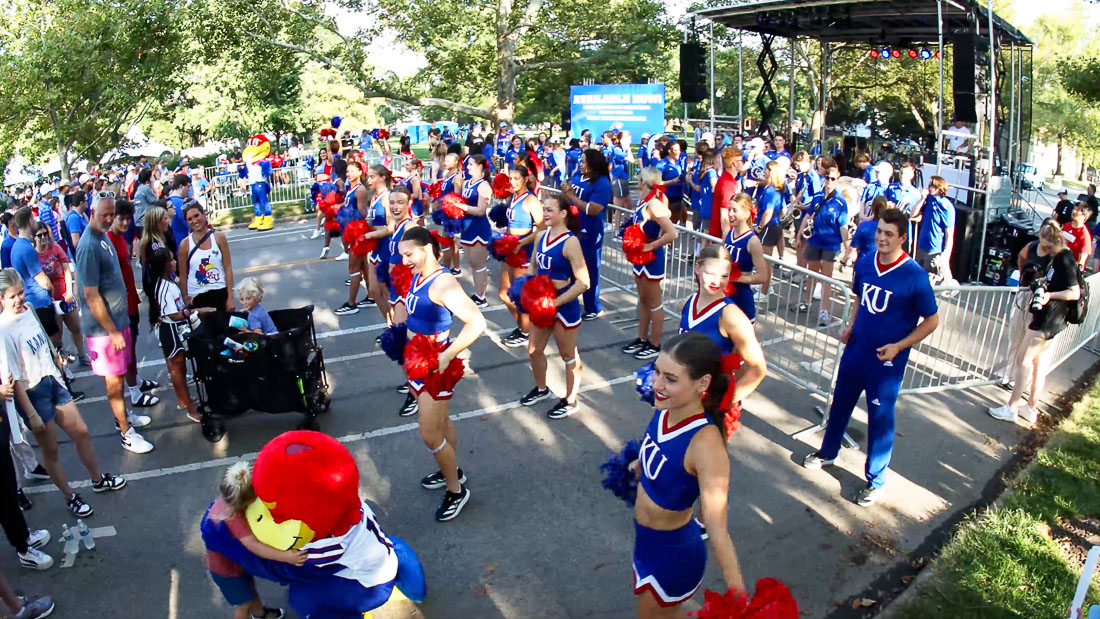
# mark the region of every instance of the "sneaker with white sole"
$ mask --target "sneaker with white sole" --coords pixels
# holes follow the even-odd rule
[[[368,296],[361,300],[356,303],[356,307],[361,308],[365,308],[374,307],[378,304],[370,297]]]
[[[259,616],[255,615],[250,615],[254,619],[283,619],[285,615],[283,608],[274,608],[264,607],[263,614]]]
[[[529,335],[523,332],[518,328],[516,328],[507,336],[502,341],[506,347],[514,348],[523,347],[527,345],[529,339]]]
[[[43,548],[47,545],[51,538],[49,531],[45,529],[31,531],[27,539],[27,543],[29,547],[37,549]]]
[[[443,498],[440,506],[436,513],[436,520],[442,522],[451,520],[457,517],[471,496],[470,492],[464,485],[459,493],[446,492]]]
[[[1018,416],[1029,423],[1034,424],[1038,421],[1039,414],[1039,410],[1028,405],[1024,404],[1016,410]]]
[[[883,488],[880,487],[866,486],[857,493],[854,498],[854,502],[861,507],[869,507],[876,503],[883,493]]]
[[[98,493],[118,490],[126,486],[126,480],[122,477],[109,474],[110,473],[101,473],[101,481],[91,483],[94,492]]]
[[[342,251],[339,255],[335,257],[334,261],[344,261],[348,260],[349,257],[347,253]]]
[[[520,399],[520,404],[524,406],[530,406],[549,397],[551,393],[548,387],[541,390],[536,387],[535,387],[530,390],[527,394]]]
[[[441,489],[446,487],[446,480],[441,471],[437,471],[425,476],[421,481],[422,487],[429,490]],[[457,468],[457,472],[459,477],[459,483],[463,485],[467,484],[467,478],[461,468]]]
[[[311,239],[315,239],[320,238],[322,232],[320,228],[316,228],[313,232],[309,238]]]
[[[590,321],[595,320],[599,318],[604,315],[604,311],[602,310],[596,312],[587,312],[582,315],[582,321]]]
[[[345,303],[337,308],[334,312],[337,316],[352,315],[357,313],[360,311],[358,307],[349,303]]]
[[[407,393],[406,400],[405,402],[399,410],[399,416],[404,417],[408,417],[417,414],[419,406],[416,396],[411,393]]]
[[[487,298],[474,294],[469,294],[471,299],[478,308],[484,308],[488,306]]]
[[[807,469],[812,470],[819,470],[826,466],[834,464],[836,458],[824,458],[820,453],[815,451],[809,454],[803,459],[802,466]]]
[[[37,570],[46,570],[53,566],[54,561],[51,556],[33,547],[29,547],[26,553],[16,553],[21,566],[25,568]]]
[[[646,341],[640,338],[636,338],[636,339],[624,346],[621,350],[622,354],[632,355],[636,353],[640,350],[645,347]]]
[[[151,422],[151,417],[127,411],[127,420],[131,427],[143,427],[148,426]],[[121,431],[117,420],[115,420],[115,429]]]
[[[407,382],[405,382],[396,387],[396,391],[401,394],[409,394],[409,387]]]
[[[150,452],[154,449],[154,445],[145,439],[138,433],[133,426],[125,433],[121,434],[121,443],[123,448],[134,453],[142,454]]]
[[[989,415],[996,419],[1012,423],[1017,422],[1017,413],[1012,407],[1006,404],[995,408],[988,408],[987,411]]]
[[[648,360],[656,358],[660,353],[662,349],[647,342],[642,349],[639,350],[633,355],[635,359],[642,360]]]
[[[12,619],[43,619],[51,615],[55,608],[55,604],[49,596],[43,596],[31,601],[21,598],[22,608],[18,613],[12,615]]]
[[[323,248],[320,254],[319,259],[324,259],[328,257],[330,252],[330,248],[328,247],[323,247]]]
[[[66,500],[66,505],[70,512],[77,516],[82,518],[92,515],[93,511],[92,507],[81,498],[79,494],[75,493]]]
[[[800,303],[794,308],[793,308],[796,312],[801,313],[806,313],[810,311],[810,306],[806,303]]]
[[[547,417],[551,419],[562,419],[571,415],[579,410],[579,402],[570,403],[563,399],[562,399],[547,413]]]

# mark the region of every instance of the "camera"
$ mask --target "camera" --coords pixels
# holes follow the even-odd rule
[[[1047,293],[1049,282],[1042,274],[1038,265],[1030,263],[1025,265],[1023,272],[1021,274],[1021,282],[1027,282],[1028,289],[1032,292],[1033,296],[1029,309],[1031,313],[1036,313],[1042,310],[1044,304],[1040,303],[1038,299],[1041,295]]]

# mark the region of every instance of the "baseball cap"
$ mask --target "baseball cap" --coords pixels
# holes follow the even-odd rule
[[[509,125],[506,121],[502,121],[499,123],[499,127],[503,128],[504,127],[508,127]]]
[[[554,136],[549,139],[550,144],[560,144],[561,142],[560,138],[558,136]]]
[[[893,165],[886,161],[880,161],[873,166],[873,169],[877,172],[887,172],[891,174],[893,173]]]
[[[92,179],[91,175],[87,173],[83,173],[79,176],[78,180],[79,184],[82,184]]]
[[[709,131],[702,133],[701,137],[701,141],[704,141],[708,143],[713,144],[714,140],[714,134]]]
[[[1065,188],[1061,188],[1061,189],[1057,191],[1057,195],[1060,196],[1067,196],[1069,191]]]
[[[748,141],[747,145],[749,149],[765,148],[766,144],[762,138],[758,137],[755,137]]]

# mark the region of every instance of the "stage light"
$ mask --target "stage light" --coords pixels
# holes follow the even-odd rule
[[[941,53],[940,51],[936,51],[934,55],[936,59],[940,59],[941,57]]]
[[[920,51],[920,58],[924,60],[928,60],[932,58],[932,51],[927,48],[922,48]]]
[[[890,48],[886,47],[884,47],[881,51],[881,57],[884,59],[889,59],[891,56],[891,52]]]
[[[901,57],[901,54],[900,50],[894,49],[891,53],[891,57],[896,59]]]
[[[870,58],[875,59],[879,58],[880,54],[878,50],[870,50],[869,55]]]
[[[908,57],[914,59],[918,57],[918,53],[917,51],[913,49],[908,49]]]

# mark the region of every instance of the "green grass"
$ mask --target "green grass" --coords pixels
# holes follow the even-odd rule
[[[914,597],[897,610],[895,617],[914,619],[967,617],[973,619],[1016,617],[1032,619],[1060,619],[1066,615],[1080,574],[1078,567],[1069,563],[1049,533],[1058,520],[1100,516],[1100,383],[1095,381],[1067,419],[1060,424],[1025,475],[1008,491],[1003,506],[970,518],[962,523],[931,568],[935,570]],[[1091,604],[1100,603],[1100,587],[1094,586],[1088,599]]]

